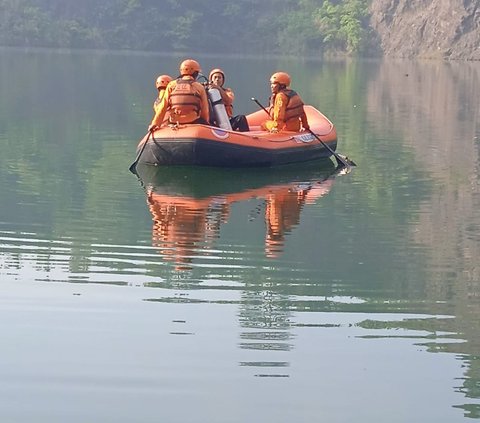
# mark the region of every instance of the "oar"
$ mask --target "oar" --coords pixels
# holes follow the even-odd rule
[[[337,153],[321,140],[312,130],[308,129],[306,130],[315,137],[336,159],[339,166],[342,165],[346,167],[358,166],[353,161],[344,156]],[[270,116],[270,114],[268,111],[256,98],[252,97],[251,100],[253,101],[260,107]]]
[[[268,110],[255,98],[253,97],[250,99],[253,101],[262,109],[270,116],[270,114]]]
[[[146,139],[134,162],[130,165],[129,169],[132,173],[136,174],[136,167],[139,160],[146,146],[151,134],[153,137],[153,129],[149,131]]]
[[[328,150],[334,155],[337,161],[337,164],[340,165],[340,163],[345,167],[350,167],[357,166],[356,163],[351,160],[347,157],[343,155],[337,153],[321,140],[312,130],[308,129],[306,130],[311,134]]]

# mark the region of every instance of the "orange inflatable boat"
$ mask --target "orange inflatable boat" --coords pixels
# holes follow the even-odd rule
[[[231,167],[272,166],[298,162],[303,162],[330,157],[336,148],[337,142],[336,130],[332,122],[313,106],[306,105],[305,108],[311,131],[293,132],[284,131],[277,133],[272,133],[260,130],[260,125],[266,118],[265,110],[260,110],[246,116],[250,128],[249,132],[238,132],[207,125],[194,124],[174,126],[170,125],[162,127],[147,135],[138,143],[136,163],[154,165],[186,165]]]

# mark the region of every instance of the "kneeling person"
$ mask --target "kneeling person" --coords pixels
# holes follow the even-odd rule
[[[180,64],[180,77],[168,83],[165,93],[148,128],[150,130],[161,125],[168,110],[169,113],[169,122],[181,124],[208,124],[209,120],[209,109],[207,96],[205,88],[196,80],[201,70],[197,61],[191,59],[187,59]]]

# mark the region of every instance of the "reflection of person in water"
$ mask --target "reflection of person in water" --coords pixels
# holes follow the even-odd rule
[[[300,214],[304,204],[313,204],[315,200],[329,192],[333,180],[327,180],[320,183],[308,184],[305,186],[299,185],[271,192],[266,198],[265,217],[266,226],[265,249],[266,256],[270,258],[276,258],[283,251],[283,247],[285,235],[300,223]]]
[[[207,250],[214,240],[219,237],[221,225],[226,222],[229,215],[230,205],[235,202],[249,200],[253,198],[265,198],[266,202],[265,211],[266,233],[265,240],[265,252],[267,257],[275,258],[282,252],[285,235],[300,223],[300,214],[304,204],[312,204],[320,197],[329,192],[333,180],[325,180],[302,183],[293,183],[282,185],[271,185],[230,194],[200,198],[162,194],[153,191],[147,192],[147,201],[154,222],[152,232],[152,245],[157,247],[166,260],[175,262],[177,270],[183,270],[191,268],[190,264],[196,256],[208,254]]]
[[[154,222],[152,232],[152,243],[154,247],[158,247],[160,251],[164,255],[166,260],[175,261],[178,270],[190,268],[189,264],[198,253],[198,249],[205,249],[214,239],[218,237],[221,223],[225,222],[228,214],[228,205],[220,199],[199,200],[186,198],[160,195],[150,192],[147,196],[147,200]]]

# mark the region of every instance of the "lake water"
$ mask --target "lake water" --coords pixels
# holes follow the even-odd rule
[[[339,137],[338,150],[359,164],[351,173],[337,174],[332,160],[271,169],[141,168],[141,180],[129,172],[137,141],[144,135],[152,115],[156,76],[165,72],[175,76],[182,56],[122,53],[0,49],[0,357],[0,422],[329,422],[462,422],[480,418],[480,63],[424,61],[297,61],[289,58],[196,56],[206,74],[212,67],[222,67],[236,95],[236,114],[256,111],[252,96],[267,104],[270,73],[282,69],[292,74],[292,87],[335,122]]]

